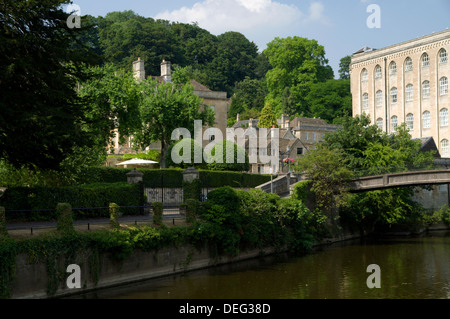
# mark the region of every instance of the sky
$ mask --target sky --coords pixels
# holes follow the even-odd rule
[[[378,49],[444,30],[450,27],[450,0],[389,0],[267,0],[126,0],[71,0],[81,9],[81,15],[105,16],[108,12],[131,10],[141,16],[178,22],[189,23],[197,22],[199,26],[216,35],[229,31],[240,32],[256,44],[261,52],[276,37],[282,38],[296,36],[317,40],[319,44],[324,46],[327,57],[337,79],[340,59],[357,51],[364,46]]]

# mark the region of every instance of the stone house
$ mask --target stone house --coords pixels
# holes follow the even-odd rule
[[[215,127],[221,130],[225,135],[227,124],[227,119],[230,102],[226,92],[221,92],[213,91],[195,80],[191,80],[191,83],[194,88],[194,94],[201,98],[205,106],[209,107],[215,111]],[[119,137],[117,133],[113,142],[114,150],[113,154],[119,156],[125,154],[134,154],[137,152],[131,147],[130,138],[127,138],[125,143],[120,145],[119,142]],[[161,63],[161,74],[158,76],[149,76],[151,77],[159,82],[172,82],[172,71],[171,64],[168,60]],[[137,81],[144,81],[148,76],[145,74],[144,61],[139,58],[137,61],[133,62],[133,68],[134,76]],[[114,166],[117,161],[117,157],[110,157],[106,166]],[[147,148],[150,149],[155,149],[160,150],[160,142],[155,142]],[[204,141],[204,146],[210,142],[208,141]],[[210,139],[214,139],[214,137],[210,137]]]

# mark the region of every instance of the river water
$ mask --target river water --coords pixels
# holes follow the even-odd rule
[[[396,238],[373,240],[368,239],[344,242],[320,248],[314,253],[301,257],[291,257],[287,255],[266,257],[208,269],[190,272],[183,275],[151,280],[123,287],[107,289],[84,295],[83,298],[140,299],[376,299],[380,298],[397,299],[431,299],[450,298],[450,231],[435,231],[419,238]],[[366,271],[367,267],[373,264],[379,265],[378,277],[381,288],[368,288],[367,283],[368,277],[376,275]]]

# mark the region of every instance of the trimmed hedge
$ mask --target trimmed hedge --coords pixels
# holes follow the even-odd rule
[[[13,220],[17,219],[34,221],[35,220],[57,220],[56,207],[58,203],[69,203],[73,208],[74,218],[78,219],[96,217],[109,217],[109,203],[114,202],[121,206],[140,206],[142,202],[142,193],[141,184],[113,183],[111,184],[96,184],[74,187],[16,187],[8,188],[2,198],[0,198],[0,206],[4,206],[7,210],[6,215],[7,220]],[[139,214],[140,208],[124,208],[120,211],[125,215]],[[14,210],[44,210],[46,211],[23,212],[18,212]],[[101,209],[83,209],[85,208],[103,208]]]
[[[200,179],[204,186],[215,188],[226,186],[236,187],[253,188],[270,181],[270,175],[263,175],[246,173],[222,171],[217,171],[199,170],[200,174]],[[92,167],[84,170],[80,175],[78,180],[78,184],[104,183],[108,183],[127,182],[126,174],[133,169],[130,168],[96,167]],[[144,174],[143,179],[145,183],[149,183],[154,187],[160,187],[164,182],[164,187],[181,187],[183,179],[183,169],[142,169],[137,169]]]

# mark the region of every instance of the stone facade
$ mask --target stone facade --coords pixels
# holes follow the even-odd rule
[[[413,138],[433,137],[442,157],[450,157],[449,143],[450,135],[448,112],[450,106],[448,88],[448,80],[450,76],[450,64],[448,56],[450,52],[450,30],[446,30],[378,50],[367,48],[362,49],[353,55],[350,67],[351,87],[353,102],[353,117],[364,113],[370,116],[372,123],[377,124],[384,132],[393,133],[400,124],[406,123]]]
[[[251,163],[251,167],[250,172],[260,174],[269,174],[271,167],[274,174],[283,174],[289,172],[289,166],[282,162],[284,159],[289,158],[295,161],[302,156],[311,150],[316,148],[316,144],[322,142],[326,133],[333,132],[341,127],[338,125],[332,125],[321,119],[300,118],[296,118],[291,121],[288,116],[283,115],[277,121],[279,128],[279,156],[280,162],[276,165],[272,167],[268,164],[260,163]],[[237,121],[233,127],[234,129],[245,128],[245,135],[254,134],[259,137],[258,127],[259,119],[240,120],[238,115]],[[251,149],[247,140],[245,148],[249,156],[255,155],[259,156],[260,149]],[[271,150],[271,130],[268,130],[267,140],[268,142],[267,150]]]
[[[195,80],[190,80],[194,88],[194,94],[201,98],[205,106],[212,108],[215,112],[215,127],[221,130],[225,136],[229,106],[230,106],[230,100],[227,96],[227,92],[219,92],[213,91]],[[126,138],[126,142],[119,146],[119,137],[117,133],[114,140],[113,139],[114,154],[119,155],[134,153],[136,153],[132,148],[129,138]],[[163,61],[161,65],[161,76],[150,76],[154,79],[160,82],[171,82],[172,76],[171,63],[168,61]],[[145,73],[144,60],[139,59],[133,63],[133,70],[136,80],[141,81],[145,80],[147,77]],[[160,142],[156,142],[149,146],[149,149],[160,149]],[[111,159],[106,165],[114,165]],[[210,142],[208,141],[204,141],[204,146]]]

